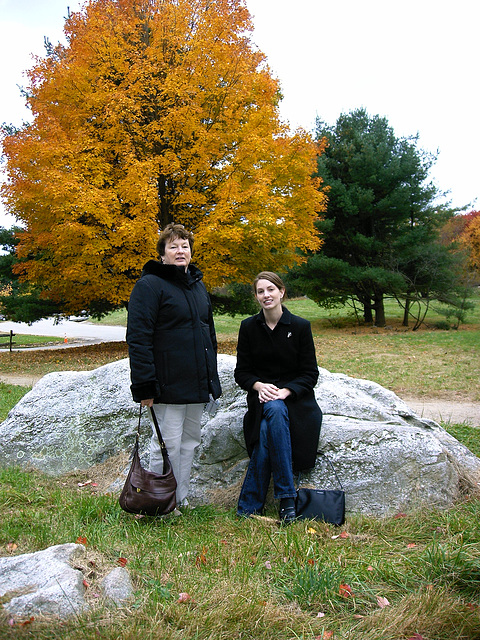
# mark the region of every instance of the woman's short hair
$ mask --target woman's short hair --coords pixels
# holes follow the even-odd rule
[[[186,230],[184,226],[180,224],[170,223],[163,230],[160,234],[157,244],[157,251],[159,258],[165,255],[165,245],[176,238],[188,240],[190,246],[191,254],[193,255],[194,236],[190,231]]]
[[[285,285],[281,278],[276,273],[268,271],[261,271],[256,277],[253,283],[253,288],[255,295],[257,292],[257,285],[259,280],[264,279],[269,281],[273,284],[279,289],[286,289]]]

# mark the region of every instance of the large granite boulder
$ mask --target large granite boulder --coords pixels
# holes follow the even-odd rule
[[[379,514],[408,509],[422,504],[448,507],[457,499],[465,486],[478,488],[480,479],[480,460],[436,423],[419,417],[395,394],[377,384],[321,369],[315,394],[325,416],[319,446],[333,463],[346,492],[347,511]],[[88,469],[132,447],[138,420],[138,406],[131,400],[128,363],[126,359],[86,372],[65,372],[48,374],[17,404],[0,427],[1,448],[0,464],[37,468],[48,474],[57,476],[76,469]],[[234,356],[219,355],[219,370],[223,391],[219,413],[211,419],[205,412],[202,441],[195,457],[191,489],[191,503],[204,503],[216,500],[230,492],[235,498],[248,460],[243,440],[242,419],[246,409],[245,394],[233,381]],[[333,475],[320,457],[316,468],[302,480],[317,487],[332,486]],[[143,460],[147,462],[150,427],[145,414],[141,422]],[[120,489],[124,480],[122,475],[111,485],[111,489]]]

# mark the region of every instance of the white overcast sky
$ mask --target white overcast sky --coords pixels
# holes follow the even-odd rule
[[[293,128],[300,126],[312,132],[317,116],[333,125],[340,114],[364,106],[371,115],[386,116],[398,136],[420,134],[420,147],[430,151],[439,151],[439,157],[430,175],[441,190],[450,192],[449,198],[454,206],[470,205],[478,210],[480,192],[479,179],[480,159],[478,6],[475,0],[246,0],[254,25],[253,41],[266,55],[273,74],[280,79],[284,97],[281,107],[281,115]],[[47,35],[53,44],[62,38],[64,18],[68,6],[73,11],[83,4],[77,0],[0,0],[0,121],[18,125],[28,117],[18,86],[27,83],[22,72],[32,66],[32,54],[44,55],[43,38]],[[9,226],[16,221],[0,207],[0,226]]]

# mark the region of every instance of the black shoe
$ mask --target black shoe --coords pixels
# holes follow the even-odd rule
[[[296,517],[295,498],[283,498],[280,501],[279,517],[282,524],[289,524],[295,521]]]

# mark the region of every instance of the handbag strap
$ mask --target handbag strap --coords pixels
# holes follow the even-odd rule
[[[167,450],[166,445],[163,439],[158,422],[154,409],[150,406],[150,411],[159,442],[162,453],[164,452],[168,453]],[[142,409],[142,405],[140,404],[139,416],[138,423],[136,439],[137,439],[137,443],[140,435],[140,428]]]
[[[334,466],[332,462],[329,458],[325,453],[321,451],[317,451],[317,456],[320,456],[326,459],[332,470],[336,479],[336,480],[342,491],[344,490],[343,486],[338,476]],[[301,472],[298,473],[297,484],[297,489],[300,484]]]

